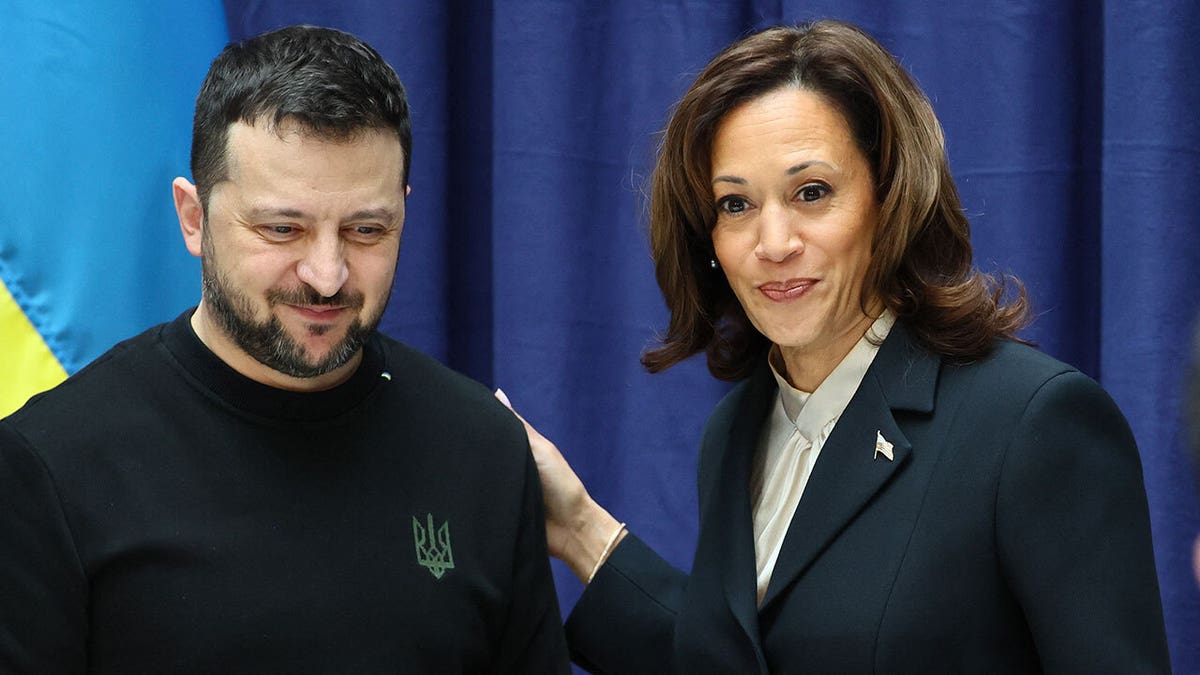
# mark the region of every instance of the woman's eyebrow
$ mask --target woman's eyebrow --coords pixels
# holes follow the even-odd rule
[[[834,167],[828,163],[820,160],[810,160],[790,167],[785,173],[790,176],[800,172],[812,166],[817,165],[823,166],[832,170]]]

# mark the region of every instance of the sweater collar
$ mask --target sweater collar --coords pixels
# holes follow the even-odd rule
[[[191,308],[165,326],[161,334],[162,343],[175,360],[197,385],[223,404],[237,412],[255,417],[292,424],[317,423],[334,420],[352,411],[383,383],[390,380],[379,335],[373,332],[363,345],[363,359],[350,378],[338,386],[320,392],[298,392],[283,390],[254,381],[239,373],[214,354],[197,336],[191,326],[190,320],[195,308]]]

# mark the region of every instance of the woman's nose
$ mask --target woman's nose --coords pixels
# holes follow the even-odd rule
[[[765,205],[759,217],[759,237],[754,253],[759,259],[774,262],[782,262],[801,252],[804,247],[796,214],[783,206],[773,205]]]

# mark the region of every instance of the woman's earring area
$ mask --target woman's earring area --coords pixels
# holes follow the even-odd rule
[[[715,258],[710,258],[710,269],[715,270],[719,269],[719,264]]]

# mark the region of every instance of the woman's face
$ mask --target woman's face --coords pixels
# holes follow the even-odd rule
[[[781,349],[793,385],[811,392],[863,335],[871,320],[861,311],[861,293],[871,256],[871,240],[879,216],[870,166],[854,141],[841,113],[818,95],[806,90],[786,88],[771,92],[731,110],[719,126],[712,147],[712,191],[718,214],[712,237],[716,255],[734,293],[754,326]]]

